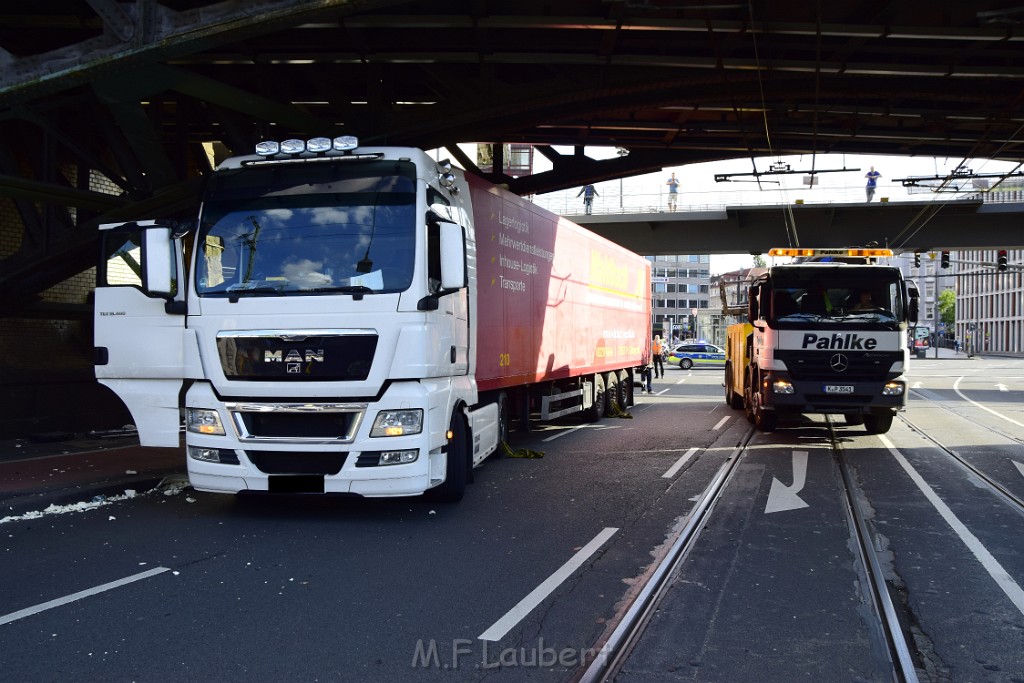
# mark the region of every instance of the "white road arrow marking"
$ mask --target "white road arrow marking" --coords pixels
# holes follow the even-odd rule
[[[1014,465],[1018,470],[1023,477],[1024,475],[1024,464],[1021,463],[1017,461],[1012,461]]]
[[[915,381],[911,387],[911,389],[917,389],[921,388],[921,382],[919,381]]]
[[[996,386],[1001,392],[1007,392],[1009,391],[1007,386],[1006,385],[1001,383],[997,383]]]
[[[805,485],[806,477],[808,453],[804,451],[793,451],[793,484],[787,487],[774,477],[765,510],[765,514],[808,507],[810,506],[797,495]]]

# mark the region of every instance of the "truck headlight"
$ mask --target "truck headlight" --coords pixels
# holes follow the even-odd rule
[[[190,408],[186,410],[186,425],[187,431],[194,433],[210,435],[225,435],[225,431],[221,422],[219,414],[216,410]]]
[[[790,381],[778,379],[772,382],[772,389],[773,393],[790,395],[794,394],[794,388]]]
[[[384,410],[379,412],[370,431],[370,437],[400,436],[420,433],[422,429],[423,409],[410,409],[408,410]]]
[[[904,384],[899,382],[890,382],[883,386],[882,393],[883,396],[899,396],[904,394]]]

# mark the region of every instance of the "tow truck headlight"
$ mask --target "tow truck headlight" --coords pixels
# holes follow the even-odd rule
[[[186,412],[186,425],[187,431],[194,433],[210,435],[225,435],[225,431],[221,422],[219,414],[216,410],[188,408]]]
[[[903,395],[905,387],[901,382],[890,382],[883,386],[882,393],[883,396],[898,396]]]
[[[379,437],[400,436],[420,433],[422,429],[423,409],[410,409],[408,410],[384,410],[379,412],[370,431],[370,437]]]
[[[773,393],[790,395],[794,394],[794,387],[788,380],[777,379],[772,382],[772,389]]]

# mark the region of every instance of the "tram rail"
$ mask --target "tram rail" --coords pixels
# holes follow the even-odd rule
[[[698,540],[717,504],[721,500],[757,431],[752,426],[744,435],[717,472],[697,502],[684,526],[677,534],[671,546],[629,608],[598,651],[592,662],[572,679],[576,683],[600,683],[613,680],[620,671],[673,582],[673,578]],[[880,558],[876,552],[854,480],[844,456],[840,440],[829,421],[829,444],[841,477],[843,504],[863,575],[868,578],[866,592],[881,627],[876,631],[885,641],[883,650],[889,653],[893,681],[897,683],[917,683],[919,679],[910,646],[891,598]]]

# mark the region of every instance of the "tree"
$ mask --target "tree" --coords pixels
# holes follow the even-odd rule
[[[954,289],[946,289],[939,294],[938,309],[939,317],[940,321],[946,324],[947,329],[953,329],[956,319],[956,295]]]
[[[755,254],[753,257],[753,267],[758,268],[767,268],[766,263],[763,257],[759,254]]]

